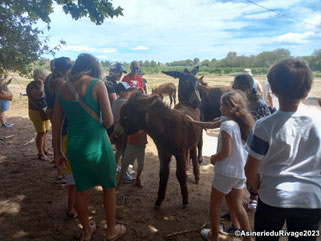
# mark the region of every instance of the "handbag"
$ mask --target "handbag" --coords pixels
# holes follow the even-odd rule
[[[73,95],[76,101],[81,105],[83,109],[95,119],[105,128],[104,124],[100,117],[98,116],[96,112],[91,109],[91,108],[87,106],[79,96],[79,95],[71,83],[72,82],[67,81],[66,83],[68,87]]]
[[[13,96],[12,92],[8,90],[9,91],[1,90],[0,91],[0,99],[8,100],[11,101],[13,100]]]

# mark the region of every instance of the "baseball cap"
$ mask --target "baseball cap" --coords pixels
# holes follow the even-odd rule
[[[244,69],[244,72],[252,76],[252,70],[250,69]]]
[[[72,68],[72,60],[71,62],[70,58],[66,57],[59,57],[61,58],[56,58],[54,61],[55,68],[54,69],[54,70],[63,71],[68,70]]]
[[[126,82],[119,82],[116,87],[116,91],[119,95],[120,91],[128,91],[136,89],[137,88],[132,87]]]
[[[124,69],[121,63],[117,62],[113,62],[112,64],[111,62],[110,69],[110,70],[119,71],[117,72],[127,73]]]

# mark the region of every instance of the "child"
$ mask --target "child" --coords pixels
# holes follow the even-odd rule
[[[270,116],[261,119],[257,121],[247,141],[246,148],[249,152],[245,170],[249,185],[259,193],[258,207],[255,216],[255,231],[280,231],[286,221],[288,231],[294,232],[301,231],[307,231],[314,234],[318,233],[321,216],[321,147],[320,116],[316,113],[312,116],[307,115],[299,106],[302,101],[308,94],[311,88],[313,80],[312,73],[307,63],[301,59],[286,59],[280,61],[271,68],[268,74],[268,80],[272,90],[279,100],[279,111]],[[317,240],[317,235],[307,237],[300,237],[295,240]],[[257,237],[257,240],[278,240],[280,237]]]
[[[203,229],[200,234],[207,240],[218,240],[221,205],[222,201],[227,194],[231,195],[230,210],[231,214],[235,214],[240,223],[241,228],[246,231],[250,231],[250,225],[247,214],[242,205],[242,196],[245,179],[244,168],[246,157],[246,152],[243,146],[243,141],[245,142],[255,120],[247,110],[247,106],[246,101],[240,92],[235,90],[225,93],[221,98],[221,109],[222,115],[228,119],[221,123],[220,132],[218,142],[217,154],[211,156],[211,163],[216,166],[214,168],[215,174],[212,184],[212,188],[210,206],[211,229]],[[197,122],[194,121],[194,123],[203,127],[216,127],[216,124]],[[247,236],[248,241],[252,239]]]
[[[138,167],[136,177],[136,184],[139,188],[143,188],[144,184],[140,178],[143,169],[144,163],[145,153],[145,149],[147,142],[147,134],[141,130],[137,133],[132,135],[127,136],[127,144],[123,155],[123,159],[121,165],[121,172],[118,179],[117,188],[120,188],[129,165],[132,165],[137,157]],[[121,105],[119,102],[124,103],[130,96],[133,90],[137,88],[131,88],[129,84],[125,82],[121,82],[117,85],[116,89],[119,94],[120,98],[114,101],[112,109],[114,117],[115,123],[119,121],[119,113]]]
[[[6,111],[8,111],[9,107],[9,103],[10,101],[6,99],[0,99],[0,125],[1,127],[5,127],[9,128],[13,126],[14,125],[13,123],[9,123],[6,121],[5,112]],[[0,92],[3,91],[9,91],[8,86],[11,82],[12,81],[12,77],[7,81],[6,82],[7,75],[6,75],[2,78],[1,76],[0,79]]]

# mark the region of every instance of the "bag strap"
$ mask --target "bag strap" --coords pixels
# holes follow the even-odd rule
[[[66,82],[69,89],[73,95],[76,101],[81,105],[83,109],[95,119],[103,126],[104,126],[103,122],[99,116],[98,116],[96,112],[91,109],[91,108],[86,105],[80,97],[79,95],[71,83],[71,82],[68,81]]]

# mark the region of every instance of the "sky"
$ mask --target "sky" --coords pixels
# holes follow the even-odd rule
[[[123,7],[123,16],[106,19],[99,27],[86,18],[75,21],[68,15],[64,14],[61,6],[55,6],[54,12],[51,16],[51,29],[47,34],[50,39],[49,43],[52,48],[62,39],[67,42],[54,57],[67,56],[74,60],[81,53],[89,53],[101,60],[115,61],[150,60],[163,63],[181,60],[198,58],[202,61],[206,59],[222,59],[231,51],[235,51],[239,55],[256,55],[264,51],[272,51],[279,48],[285,48],[290,50],[293,56],[302,56],[311,55],[315,49],[321,49],[321,0],[251,0],[254,2],[283,15],[278,14],[255,5],[245,0],[221,0],[164,0],[160,1],[150,0],[113,0],[112,4]],[[295,18],[300,21],[295,21],[289,18]],[[46,58],[53,58],[47,54]]]

